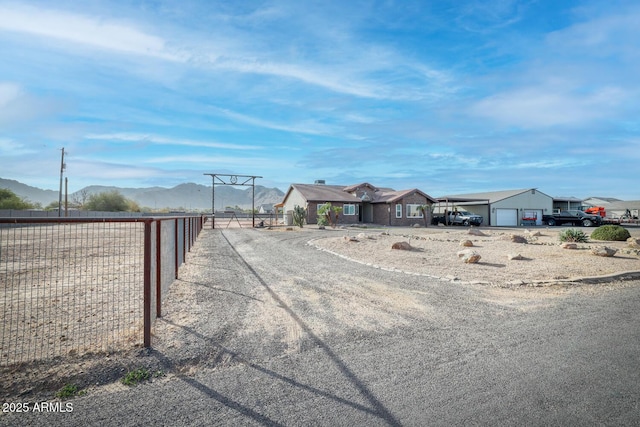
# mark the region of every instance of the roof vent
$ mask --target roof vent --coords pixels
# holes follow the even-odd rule
[[[326,184],[325,180],[315,180],[314,184],[317,185],[324,185]]]

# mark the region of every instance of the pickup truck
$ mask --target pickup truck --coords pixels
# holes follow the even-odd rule
[[[483,217],[466,211],[453,211],[448,213],[448,219],[447,223],[450,225],[462,225],[466,226],[470,225],[479,226],[483,223]],[[434,225],[441,223],[445,223],[445,218],[444,214],[439,216],[434,216],[432,221]]]
[[[598,215],[588,213],[578,210],[565,210],[555,214],[549,215],[543,215],[542,222],[550,226],[561,225],[565,224],[580,225],[585,227],[598,226],[602,224],[602,218]]]

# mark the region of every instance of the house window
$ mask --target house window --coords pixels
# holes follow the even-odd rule
[[[343,215],[355,215],[357,214],[356,209],[356,205],[352,204],[344,204],[343,207]]]
[[[407,204],[406,207],[406,214],[407,218],[423,218],[423,213],[421,207],[421,205],[417,204]]]
[[[320,212],[320,211],[322,208],[326,203],[321,203],[323,204],[317,204],[317,207],[316,212]]]
[[[402,204],[396,204],[396,218],[402,218]]]

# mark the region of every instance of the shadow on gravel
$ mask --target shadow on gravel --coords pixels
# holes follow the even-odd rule
[[[280,426],[281,424],[258,412],[216,391],[193,378],[183,374],[178,373],[176,376],[183,381],[201,392],[205,395],[242,414],[259,422],[264,425],[275,426]],[[164,368],[172,370],[176,368],[175,364],[167,357],[163,354],[153,349],[150,356],[157,358]],[[211,341],[210,339],[199,334],[190,328],[178,325],[172,322],[167,322],[173,325],[180,327],[197,336],[202,339]],[[222,347],[214,343],[217,347]]]
[[[312,387],[300,384],[288,378],[267,370],[264,371],[273,375],[296,386],[300,386],[325,396],[372,414],[387,422],[389,425],[400,426],[401,424],[375,396],[368,388],[349,368],[331,348],[315,334],[293,310],[276,294],[266,282],[242,256],[229,241],[225,235],[221,232],[222,236],[239,259],[251,273],[268,292],[271,296],[291,317],[311,339],[320,348],[325,352],[342,373],[356,388],[365,399],[371,404],[372,408],[368,408],[354,402],[349,402],[338,397]],[[265,368],[260,368],[250,364],[254,368],[263,370]]]
[[[203,335],[192,328],[174,323],[170,321],[166,321],[167,324],[180,328],[201,340],[206,342],[211,346],[219,350],[216,360],[219,361],[229,357],[233,360],[287,384],[329,399],[356,409],[376,416],[380,416],[380,411],[337,396],[328,392],[298,381],[245,359],[238,353],[223,346],[213,339]],[[226,397],[191,377],[179,373],[181,366],[178,366],[166,356],[162,353],[156,350],[152,350],[150,356],[157,359],[163,368],[176,372],[176,376],[190,385],[196,388],[208,396],[231,408],[236,410],[245,415],[262,422],[268,421],[269,426],[270,424],[278,425],[278,423],[265,417],[251,409],[244,406]],[[388,421],[393,425],[401,425],[396,421]]]

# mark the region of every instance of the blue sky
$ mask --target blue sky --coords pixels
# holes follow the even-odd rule
[[[432,196],[534,187],[552,196],[605,196],[639,200],[640,128],[640,4],[635,1],[510,1],[506,0],[270,1],[36,1],[0,2],[0,176],[50,190],[59,188],[60,149],[65,146],[69,192],[93,184],[127,187],[172,186],[186,182],[211,184],[205,173],[260,174],[259,184],[287,189],[291,182],[308,183],[324,178],[328,184],[369,183],[398,189],[419,188]]]

